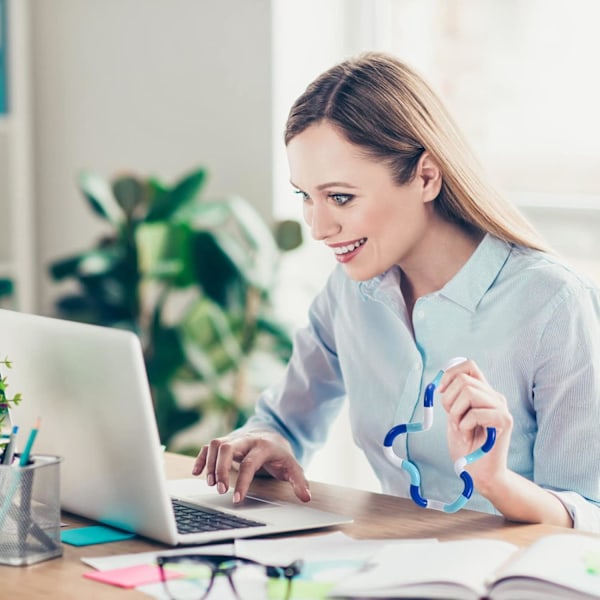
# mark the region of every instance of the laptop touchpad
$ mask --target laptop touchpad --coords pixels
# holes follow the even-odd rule
[[[189,500],[197,502],[198,504],[231,510],[241,509],[245,510],[254,509],[263,509],[277,504],[272,502],[249,496],[246,497],[243,502],[234,505],[232,499],[232,493],[228,492],[227,494],[214,496],[212,497],[202,496],[195,499],[191,498]]]
[[[170,496],[189,502],[202,505],[231,510],[240,509],[246,510],[253,509],[266,508],[270,506],[277,506],[276,503],[251,496],[247,496],[245,500],[241,503],[234,505],[232,499],[233,492],[231,489],[225,494],[221,495],[217,492],[215,487],[210,487],[201,479],[185,478],[187,479],[169,480],[167,483],[168,492]]]

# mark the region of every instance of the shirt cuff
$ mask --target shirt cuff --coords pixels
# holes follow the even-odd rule
[[[584,498],[575,492],[569,491],[564,491],[546,490],[559,499],[569,513],[573,521],[573,528],[579,530],[596,533],[600,533],[600,506]]]

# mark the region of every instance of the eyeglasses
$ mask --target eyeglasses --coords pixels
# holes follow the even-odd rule
[[[417,465],[412,461],[397,456],[393,450],[392,445],[396,437],[403,434],[427,431],[433,424],[433,409],[434,393],[445,371],[441,369],[432,382],[427,386],[424,394],[423,411],[423,423],[405,423],[397,425],[390,429],[386,435],[383,443],[385,456],[390,463],[406,471],[410,476],[410,494],[413,501],[420,507],[441,510],[448,513],[452,513],[462,509],[471,497],[473,492],[473,481],[469,473],[465,470],[465,466],[474,462],[490,451],[494,445],[496,437],[496,429],[488,426],[486,440],[480,448],[456,460],[454,464],[454,472],[463,482],[463,492],[452,502],[444,503],[438,500],[427,499],[422,496],[420,491],[421,477]],[[446,368],[464,360],[459,358],[453,360]]]
[[[286,566],[267,565],[247,558],[224,555],[211,555],[185,554],[187,555],[158,556],[156,560],[160,571],[161,580],[168,596],[172,600],[203,600],[209,596],[211,590],[218,588],[221,577],[226,579],[235,597],[239,600],[243,598],[237,590],[244,587],[249,590],[255,586],[264,585],[264,573],[271,580],[285,579],[286,583],[279,586],[273,586],[279,595],[271,596],[280,600],[289,600],[293,578],[300,573],[303,561],[295,561]],[[255,591],[247,597],[258,597]]]

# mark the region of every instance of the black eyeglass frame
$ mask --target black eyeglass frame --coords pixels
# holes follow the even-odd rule
[[[164,568],[168,564],[175,564],[185,561],[203,563],[209,566],[211,570],[211,577],[207,589],[198,600],[205,600],[211,592],[216,575],[225,575],[233,591],[237,598],[241,600],[233,580],[232,575],[239,563],[258,566],[264,568],[268,577],[275,579],[283,577],[287,580],[286,594],[282,600],[288,600],[290,595],[292,581],[301,571],[303,564],[303,560],[297,560],[285,566],[269,565],[248,558],[228,555],[183,554],[185,555],[157,556],[156,561],[159,568],[162,583],[171,600],[176,600],[171,597]],[[223,563],[231,562],[234,564],[223,567]]]

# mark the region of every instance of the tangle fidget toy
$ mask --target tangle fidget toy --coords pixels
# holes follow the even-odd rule
[[[433,407],[434,393],[445,371],[441,369],[434,379],[426,388],[424,395],[424,402],[423,421],[419,423],[406,423],[397,425],[390,429],[386,435],[383,443],[385,456],[390,463],[407,471],[410,476],[410,494],[413,501],[419,506],[425,508],[441,510],[448,513],[452,513],[462,509],[473,494],[473,482],[469,473],[465,470],[465,466],[478,460],[493,448],[496,437],[496,429],[492,427],[487,427],[487,439],[481,447],[465,456],[458,458],[454,464],[454,470],[458,477],[462,479],[464,486],[462,493],[452,502],[448,503],[424,498],[420,493],[421,477],[417,465],[408,459],[404,459],[396,455],[392,447],[395,438],[402,434],[427,431],[432,425],[434,416]],[[459,364],[452,360],[451,365]]]

